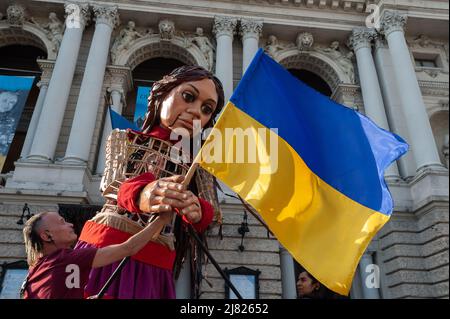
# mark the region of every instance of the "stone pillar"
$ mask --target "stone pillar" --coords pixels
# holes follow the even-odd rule
[[[374,273],[368,272],[365,271],[368,270],[368,266],[374,264],[372,256],[370,252],[365,252],[367,253],[364,253],[360,260],[359,266],[363,295],[364,299],[380,299],[379,290],[379,288],[375,287],[369,287],[366,282],[367,280],[367,275],[369,274],[373,274]],[[375,278],[379,281],[379,276]]]
[[[242,19],[240,26],[240,36],[242,37],[243,49],[243,74],[244,74],[248,66],[251,62],[259,47],[259,38],[261,34],[262,30],[263,22],[250,19]]]
[[[225,101],[228,101],[232,94],[233,90],[233,55],[232,44],[237,21],[236,19],[229,17],[215,17],[213,31],[216,37],[217,44],[216,51],[216,75],[221,81],[223,85],[225,97]]]
[[[88,4],[65,3],[66,19],[66,27],[52,75],[42,110],[39,122],[36,129],[36,133],[27,160],[39,162],[49,162],[53,159],[68,99],[77,60],[83,32],[88,18]]]
[[[378,34],[375,39],[375,50],[374,55],[377,72],[381,89],[383,94],[386,113],[390,128],[407,141],[410,140],[401,104],[400,93],[397,86],[397,83],[393,68],[392,61],[387,45],[382,36]],[[400,174],[405,180],[414,177],[416,170],[414,157],[412,152],[408,152],[398,160],[397,163]]]
[[[20,157],[21,159],[25,159],[28,155],[30,151],[36,131],[37,126],[41,115],[45,97],[47,93],[49,81],[41,79],[37,84],[40,90],[32,116],[27,132],[25,140],[22,149]]]
[[[351,46],[355,53],[356,57],[365,111],[366,115],[371,119],[379,126],[385,130],[390,131],[386,114],[382,95],[374,62],[371,49],[371,44],[376,32],[368,29],[354,29],[349,40]],[[397,180],[399,179],[399,174],[396,162],[392,163],[386,170],[385,173],[386,179]]]
[[[386,11],[383,16],[381,24],[389,46],[389,50],[392,58],[394,71],[396,76],[401,97],[402,105],[406,119],[409,135],[411,139],[409,142],[416,162],[416,169],[419,170],[428,167],[442,168],[436,145],[416,75],[411,59],[410,53],[405,38],[403,28],[407,21],[407,17],[394,11]]]
[[[97,115],[103,83],[112,31],[118,23],[118,9],[116,6],[110,7],[105,7],[94,5],[93,10],[96,22],[95,30],[91,45],[81,86],[71,130],[65,156],[62,162],[69,164],[83,164],[88,161]]]
[[[106,142],[108,137],[111,132],[112,126],[111,119],[108,111],[105,119],[102,136],[101,144],[99,149],[97,165],[96,170],[97,174],[103,174],[104,169],[105,165],[105,150]],[[110,106],[112,110],[119,114],[122,114],[123,102],[122,104],[124,93],[123,95],[123,90],[115,88],[108,88],[108,92],[110,93],[111,100],[111,104]]]
[[[130,67],[109,65],[106,71],[105,81],[110,97],[110,105],[106,105],[106,107],[110,106],[116,113],[122,114],[122,110],[124,106],[125,98],[126,94],[132,89],[132,76]],[[97,161],[96,174],[102,175],[104,171],[105,159],[105,145],[112,128],[109,114],[107,114],[104,121],[102,137],[98,154]]]
[[[26,157],[29,155],[35,134],[36,134],[36,129],[39,122],[40,116],[48,89],[49,83],[54,66],[54,61],[42,60],[38,59],[37,62],[39,66],[42,71],[41,78],[37,85],[40,89],[40,91],[33,113],[27,132],[27,133],[21,153],[21,161],[26,160]]]
[[[280,246],[280,266],[281,270],[282,292],[282,299],[296,299],[297,295],[296,288],[296,279],[295,275],[294,262],[292,257],[288,251],[284,247]]]

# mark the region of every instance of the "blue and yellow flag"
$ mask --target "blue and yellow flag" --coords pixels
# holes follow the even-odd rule
[[[322,95],[301,82],[268,56],[260,48],[206,141],[196,162],[227,185],[256,209],[280,242],[303,267],[327,287],[338,293],[348,295],[356,268],[362,255],[373,237],[389,219],[393,209],[393,201],[384,179],[384,170],[408,150],[408,145],[399,137],[378,127],[371,120],[355,111],[337,103]],[[256,152],[252,151],[250,141],[256,145]]]

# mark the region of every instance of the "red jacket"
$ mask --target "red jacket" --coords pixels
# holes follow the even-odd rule
[[[81,240],[99,247],[104,247],[109,245],[122,243],[132,236],[132,235],[114,228],[91,221],[87,221],[78,240]],[[118,205],[128,211],[137,213],[141,212],[137,201],[142,190],[147,184],[153,182],[156,178],[150,173],[144,173],[123,183],[119,189],[118,194]],[[165,246],[154,242],[150,242],[135,255],[132,256],[133,259],[162,268],[172,270],[176,255],[175,251],[170,250]],[[205,200],[199,198],[202,211],[202,219],[197,223],[191,225],[199,232],[204,232],[212,221],[214,214],[213,206]],[[168,141],[171,132],[160,127],[155,127],[149,135]],[[184,215],[183,221],[188,222]]]

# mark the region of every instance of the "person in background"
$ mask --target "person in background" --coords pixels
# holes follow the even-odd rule
[[[340,299],[346,298],[345,297],[335,293],[327,288],[322,284],[308,272],[306,270],[302,270],[299,275],[296,285],[297,289],[297,299]]]

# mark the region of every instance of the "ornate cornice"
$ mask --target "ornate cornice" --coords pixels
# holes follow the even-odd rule
[[[385,11],[381,20],[381,27],[385,35],[387,36],[393,32],[399,31],[404,32],[404,28],[407,22],[407,16],[396,11]]]
[[[126,66],[122,66],[108,65],[106,69],[106,80],[107,86],[109,90],[115,90],[123,92],[127,92],[133,88],[132,79],[132,75],[131,68]]]
[[[373,39],[374,39],[376,35],[376,31],[372,29],[362,28],[358,28],[353,30],[348,42],[349,47],[353,49],[355,52],[362,48],[371,48],[371,43]]]
[[[109,25],[113,29],[118,26],[120,22],[119,18],[118,7],[116,6],[110,6],[110,7],[93,4],[92,7],[94,15],[94,21],[95,19],[97,25],[101,23]]]
[[[50,81],[53,70],[54,69],[55,61],[51,60],[47,60],[37,59],[37,62],[42,72],[40,83],[41,81],[43,85],[44,84],[48,85],[49,80]]]
[[[252,37],[258,39],[259,39],[260,36],[262,32],[263,22],[261,21],[250,19],[241,19],[240,22],[240,26],[239,35],[244,39],[248,37]]]
[[[449,83],[447,82],[424,81],[423,81],[418,80],[421,91],[423,95],[437,96],[444,97],[448,97],[449,95]]]
[[[71,2],[66,2],[64,5],[65,9],[66,17],[65,15],[66,21],[66,28],[83,28],[89,23],[90,19],[90,11],[89,4],[85,3]]]
[[[232,37],[233,37],[237,23],[237,19],[230,17],[218,17],[216,16],[214,20],[213,33],[218,37],[222,35],[228,35]]]

